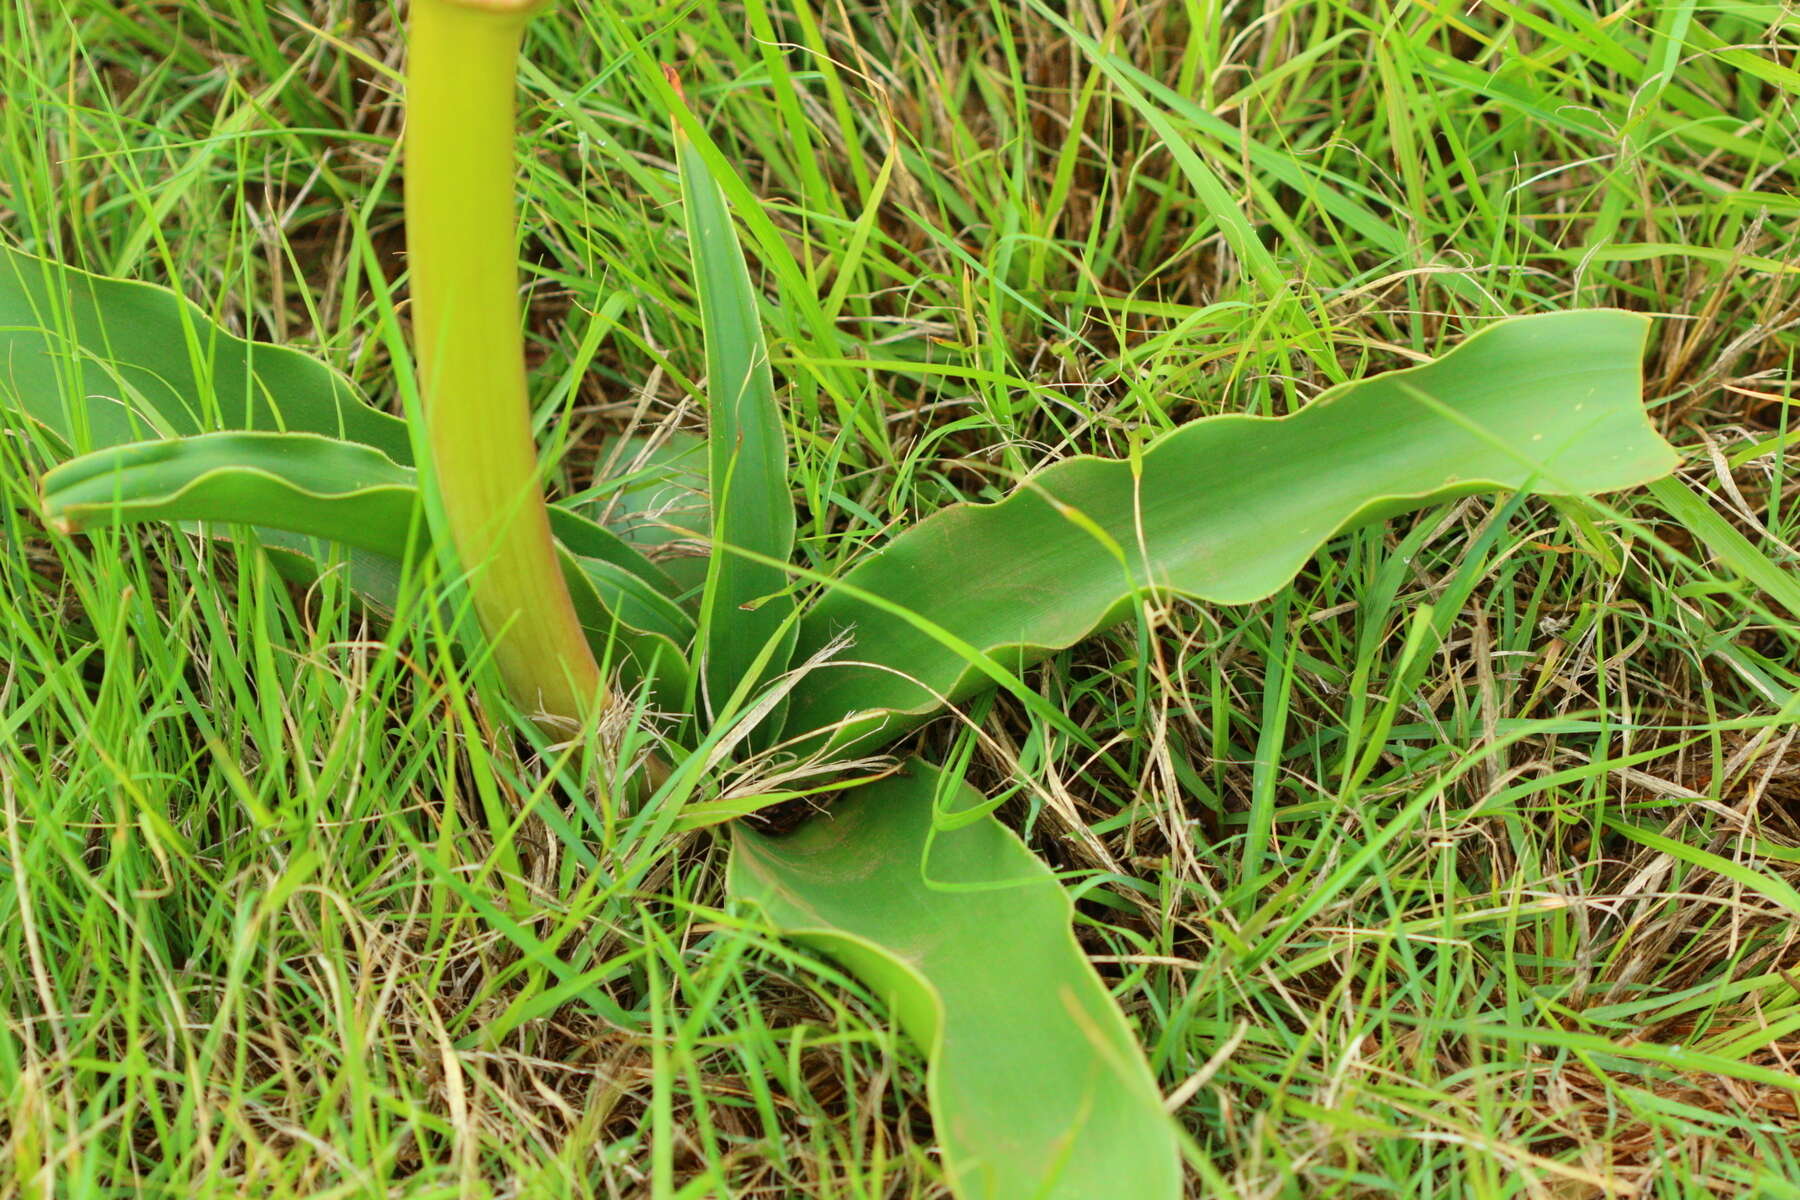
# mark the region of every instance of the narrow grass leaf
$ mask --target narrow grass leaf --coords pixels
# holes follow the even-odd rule
[[[1607,827],[1641,845],[1704,870],[1712,872],[1766,898],[1796,916],[1800,916],[1800,891],[1777,875],[1756,870],[1752,867],[1621,820],[1608,817],[1605,821]]]
[[[1696,543],[1743,578],[1781,604],[1791,613],[1800,613],[1800,580],[1791,564],[1779,564],[1758,548],[1690,485],[1679,479],[1669,478],[1651,483],[1651,491],[1668,512],[1695,537]]]

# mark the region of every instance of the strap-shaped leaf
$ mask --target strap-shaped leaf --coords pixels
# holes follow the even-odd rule
[[[727,883],[734,896],[756,900],[784,935],[834,957],[891,1004],[898,1023],[927,1055],[934,1124],[961,1200],[1093,1200],[1097,1197],[1166,1200],[1179,1195],[1181,1178],[1174,1129],[1128,1025],[1076,942],[1071,929],[1072,904],[1051,873],[1013,834],[989,815],[932,836],[934,801],[945,781],[935,770],[914,759],[902,774],[850,792],[792,835],[771,840],[736,825]],[[950,810],[969,810],[983,801],[971,788],[954,788]]]
[[[47,472],[42,482],[45,518],[69,532],[104,524],[132,524],[150,521],[218,520],[268,525],[398,558],[405,557],[409,539],[426,536],[418,525],[418,496],[413,472],[369,447],[308,434],[214,434],[120,445],[76,458]]]
[[[307,432],[363,444],[404,465],[412,461],[405,423],[370,406],[350,381],[308,354],[227,333],[189,301],[161,286],[103,277],[0,246],[0,426],[8,410],[23,413],[71,451],[82,452],[135,441],[231,430]]]
[[[706,345],[708,395],[712,554],[701,607],[704,710],[716,713],[751,672],[754,661],[772,639],[783,639],[763,671],[765,677],[780,673],[789,663],[794,633],[781,631],[794,606],[786,573],[773,562],[786,562],[793,549],[796,521],[787,472],[787,453],[760,316],[738,237],[722,192],[704,156],[677,115],[673,127],[688,238]],[[774,561],[760,562],[730,552],[734,546]]]
[[[223,330],[195,305],[163,286],[107,278],[0,246],[0,414],[22,414],[67,448],[95,451],[51,471],[44,484],[53,515],[77,527],[107,520],[221,520],[256,525],[290,565],[306,546],[291,534],[320,537],[357,549],[353,580],[375,580],[382,594],[399,575],[416,496],[405,422],[371,407],[348,379],[304,352],[238,337]],[[657,652],[669,704],[678,698],[693,621],[670,601],[678,589],[668,576],[625,542],[576,514],[552,509],[551,524],[570,555],[565,564],[582,626],[598,645],[613,634],[617,614],[622,642],[649,633],[667,645],[636,647]],[[247,441],[231,441],[231,430],[256,431]],[[384,607],[392,596],[372,595]]]
[[[840,726],[837,744],[901,732],[951,702],[1123,615],[1134,597],[1147,589],[1221,603],[1251,602],[1277,591],[1336,531],[1445,499],[1489,489],[1584,495],[1642,484],[1673,469],[1675,453],[1651,428],[1641,401],[1640,365],[1647,320],[1607,309],[1525,317],[1493,324],[1435,362],[1336,387],[1287,418],[1224,415],[1189,424],[1157,440],[1136,463],[1083,457],[1049,467],[997,505],[955,505],[922,521],[847,573],[803,618],[798,653],[805,658],[848,631],[854,639],[843,664],[809,671],[790,694],[789,733]]]
[[[242,523],[324,539],[365,551],[398,568],[409,553],[422,554],[429,534],[422,516],[414,472],[368,447],[309,434],[226,433],[120,445],[77,458],[47,472],[42,483],[45,517],[70,531],[102,524],[156,521],[216,521]],[[691,618],[665,593],[666,577],[613,534],[572,513],[553,508],[552,517],[577,614],[597,652],[613,641],[626,651],[621,666],[632,683],[655,674],[661,703],[674,703],[686,683],[685,653],[695,631]],[[284,552],[301,549],[292,539],[281,539]]]

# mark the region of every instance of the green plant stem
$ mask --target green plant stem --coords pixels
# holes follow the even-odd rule
[[[452,545],[466,571],[479,623],[494,645],[494,658],[510,696],[530,713],[578,721],[604,700],[603,682],[558,567],[545,509],[530,425],[516,265],[514,127],[515,65],[525,24],[539,3],[513,0],[414,0],[410,16],[406,138],[406,215],[416,356],[430,454]]]

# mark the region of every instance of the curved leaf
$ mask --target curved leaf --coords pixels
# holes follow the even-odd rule
[[[376,555],[376,575],[393,578],[409,553],[422,554],[429,534],[420,509],[415,473],[367,447],[308,434],[225,433],[121,445],[83,456],[48,471],[42,482],[45,518],[70,531],[102,524],[156,521],[219,521],[243,523],[332,541]],[[686,684],[685,653],[694,631],[691,618],[667,595],[655,567],[611,533],[566,510],[551,509],[564,569],[583,628],[599,653],[615,638],[628,653],[627,674],[633,683],[654,675],[661,703],[673,703]],[[280,550],[300,553],[304,545],[282,537]]]
[[[787,474],[787,453],[759,311],[736,232],[723,193],[678,113],[673,127],[687,232],[706,344],[712,541],[716,548],[710,559],[701,610],[705,691],[702,708],[716,713],[745,681],[768,642],[783,639],[761,673],[767,679],[787,669],[795,633],[782,630],[794,608],[790,581],[781,566],[792,552],[797,524]],[[772,561],[757,561],[731,553],[733,546]]]
[[[367,445],[402,465],[412,462],[406,423],[370,406],[348,379],[301,351],[240,338],[223,330],[197,306],[165,287],[104,277],[0,246],[0,410],[20,411],[75,453],[136,441],[232,430],[308,432]]]
[[[959,505],[929,517],[850,570],[803,618],[798,654],[809,657],[845,631],[855,639],[840,665],[824,665],[801,678],[790,696],[789,732],[838,728],[832,739],[839,745],[900,732],[989,682],[1120,617],[1142,592],[1171,593],[1219,603],[1248,603],[1278,590],[1336,531],[1452,497],[1491,489],[1581,495],[1638,485],[1672,470],[1676,455],[1653,430],[1642,407],[1639,368],[1647,321],[1620,311],[1586,311],[1518,318],[1491,326],[1435,362],[1334,388],[1299,412],[1281,419],[1231,415],[1200,420],[1160,438],[1135,462],[1077,458],[1049,467],[997,505]]]
[[[552,504],[548,510],[552,532],[563,545],[579,556],[606,561],[632,573],[649,583],[664,597],[673,602],[681,598],[682,589],[660,564],[651,561],[637,546],[615,531],[574,510]]]
[[[308,434],[216,434],[121,445],[76,458],[47,472],[41,483],[45,518],[68,532],[108,523],[127,524],[157,521],[215,520],[270,524],[294,533],[328,539],[397,559],[406,556],[409,539],[424,536],[413,472],[369,447]]]
[[[578,507],[579,512],[618,535],[625,542],[650,554],[676,543],[704,544],[709,526],[708,451],[706,439],[678,430],[618,438],[607,443],[605,457],[609,464],[597,487],[600,496]],[[675,598],[699,597],[709,564],[706,554],[660,555],[656,562],[680,590]]]
[[[292,572],[295,555],[309,557],[302,536],[325,538],[353,548],[354,579],[373,584],[375,603],[389,606],[417,496],[406,423],[369,405],[349,380],[304,352],[232,336],[186,299],[161,286],[103,277],[0,246],[0,410],[21,413],[67,448],[94,452],[50,471],[45,480],[47,512],[77,528],[101,521],[214,520],[255,524]],[[552,527],[568,552],[564,564],[582,626],[598,650],[616,632],[640,667],[658,660],[663,703],[673,703],[685,684],[685,656],[693,622],[671,599],[680,591],[667,575],[622,540],[577,514],[552,508]],[[635,634],[652,635],[658,644],[640,643]]]
[[[663,673],[686,659],[686,651],[695,630],[691,618],[651,584],[614,561],[572,554],[562,548],[566,576],[571,566],[580,572],[581,580],[569,579],[578,616],[598,654],[611,633],[615,615],[627,642],[631,632],[652,635],[665,645],[653,648],[663,661]],[[590,590],[593,598],[581,594]]]
[[[1181,1176],[1174,1129],[1128,1025],[1072,935],[1072,904],[1049,870],[991,815],[932,835],[934,802],[945,777],[914,759],[906,773],[848,792],[825,813],[786,838],[764,838],[736,824],[727,882],[733,895],[757,901],[784,936],[836,958],[891,1004],[899,1024],[927,1055],[934,1122],[957,1193],[964,1200],[1086,1200],[1110,1196],[1162,1200],[1179,1195]],[[963,811],[983,803],[974,790],[959,785],[953,808]]]
[[[77,458],[49,471],[42,481],[44,518],[69,533],[111,523],[243,519],[218,514],[255,513],[262,520],[279,511],[284,528],[256,525],[257,540],[280,575],[303,585],[315,580],[323,564],[317,538],[343,545],[345,580],[364,603],[391,615],[400,592],[408,534],[417,515],[413,473],[367,447],[306,435],[223,434],[123,445]],[[262,467],[239,468],[262,458]],[[421,523],[417,537],[429,537]]]

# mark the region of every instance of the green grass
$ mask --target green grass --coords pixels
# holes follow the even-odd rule
[[[703,358],[657,81],[670,61],[730,164],[795,444],[801,561],[824,570],[896,523],[962,498],[992,498],[1032,466],[1222,411],[1284,413],[1337,381],[1433,353],[1496,315],[1610,303],[1660,316],[1646,374],[1655,417],[1689,456],[1682,481],[1596,506],[1474,499],[1336,539],[1289,590],[1244,609],[1164,608],[1029,675],[1081,738],[1002,698],[922,734],[987,787],[1082,896],[1083,938],[1132,1016],[1186,1127],[1196,1195],[1517,1197],[1800,1195],[1800,950],[1800,585],[1791,374],[1800,347],[1799,18],[1779,4],[1346,4],[789,4],[574,4],[536,25],[522,80],[535,393],[568,490],[591,488],[616,433],[694,421]],[[6,438],[0,456],[0,1196],[942,1196],[916,1054],[846,977],[722,906],[722,847],[707,834],[661,841],[609,785],[610,774],[486,725],[429,604],[375,622],[334,577],[297,589],[233,544],[163,530],[62,539],[34,520],[34,450]],[[395,17],[387,3],[214,0],[174,6],[9,0],[0,11],[0,237],[98,270],[174,284],[239,330],[307,345],[397,407],[393,362],[404,341]]]

